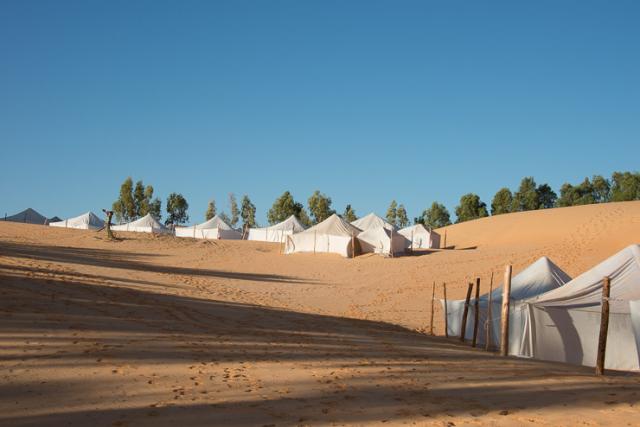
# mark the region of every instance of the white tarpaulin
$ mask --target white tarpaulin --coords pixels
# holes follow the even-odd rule
[[[299,252],[326,253],[336,253],[346,257],[351,257],[354,251],[352,245],[357,243],[356,236],[362,231],[350,224],[335,214],[334,214],[324,221],[302,232],[287,237],[285,249],[285,253],[289,254]],[[355,252],[357,255],[358,251],[356,246]]]
[[[633,323],[636,312],[631,313],[630,302],[640,300],[640,245],[631,245],[559,288],[523,302],[514,308],[521,320],[512,325],[523,338],[521,342],[509,346],[511,354],[521,356],[588,366],[595,366],[600,325],[603,278],[609,276],[611,285],[610,294],[610,310],[607,345],[605,359],[605,368],[620,370],[639,370],[640,366]]]
[[[350,223],[359,229],[364,231],[373,228],[378,227],[382,227],[388,230],[396,229],[395,227],[381,217],[372,212],[369,214]]]
[[[56,222],[52,222],[48,225],[55,227],[81,229],[98,230],[104,227],[104,221],[92,212],[88,212],[79,216]]]
[[[247,240],[273,242],[281,243],[285,242],[287,236],[304,231],[304,227],[293,214],[289,218],[277,224],[268,227],[260,228],[250,228],[248,233]]]
[[[560,287],[572,279],[547,257],[542,257],[512,278],[510,298],[511,302],[527,299]],[[503,285],[495,286],[491,294],[491,322],[487,324],[489,312],[489,293],[480,296],[479,302],[478,343],[485,344],[486,326],[490,327],[491,344],[495,347],[499,347],[500,337],[501,313]],[[465,300],[449,300],[447,304],[447,320],[449,336],[460,336],[461,326]],[[469,307],[465,335],[466,339],[473,336],[475,312],[475,298],[471,298]],[[510,344],[518,341],[517,337],[510,333]],[[480,283],[488,291],[489,283]],[[444,310],[444,300],[441,301]],[[509,320],[514,320],[512,314]],[[509,329],[513,332],[514,328]]]
[[[242,238],[242,234],[236,230],[235,230],[223,220],[219,216],[215,215],[214,217],[200,224],[189,227],[176,227],[175,231],[176,237],[188,237],[200,239],[208,239],[212,240],[219,239],[231,239],[236,240]]]
[[[33,224],[46,225],[49,221],[48,219],[33,209],[29,208],[12,216],[5,217],[4,220],[13,222],[17,222]]]
[[[173,231],[169,229],[156,220],[151,214],[148,214],[143,217],[139,219],[132,222],[123,224],[117,225],[112,226],[111,229],[115,231],[124,231],[139,232],[161,234],[171,234]]]
[[[407,249],[436,249],[440,247],[440,235],[432,230],[430,231],[421,224],[416,224],[399,230],[399,233],[407,239]]]
[[[393,256],[403,254],[406,246],[405,242],[406,240],[404,236],[398,234],[393,228],[389,229],[379,226],[375,226],[367,229],[358,234],[357,237],[360,247],[362,253],[375,253],[383,255],[389,255]]]

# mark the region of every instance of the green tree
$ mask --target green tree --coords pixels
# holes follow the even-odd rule
[[[223,211],[218,215],[221,220],[228,224],[230,224],[231,218]]]
[[[395,226],[397,226],[397,219],[398,221],[397,214],[398,216],[397,209],[397,202],[394,200],[392,200],[386,213],[386,221]]]
[[[507,187],[502,188],[495,194],[491,204],[491,214],[494,215],[509,213],[512,211],[513,201],[513,197],[512,193]]]
[[[142,217],[146,215],[151,213],[156,219],[160,220],[160,214],[161,202],[158,198],[154,199],[153,198],[154,189],[151,185],[147,185],[144,189],[143,197],[139,200],[138,208],[139,216]]]
[[[519,189],[514,193],[512,210],[513,212],[535,210],[539,208],[539,203],[536,183],[533,177],[524,177],[521,182]]]
[[[538,209],[545,209],[554,207],[557,199],[557,195],[548,184],[544,183],[546,184],[539,185],[536,190],[538,201]]]
[[[136,182],[135,187],[133,192],[133,196],[135,208],[135,216],[138,218],[147,214],[142,212],[149,209],[146,205],[145,194],[145,188],[142,180]]]
[[[455,215],[456,213],[458,223],[489,216],[488,215],[485,203],[481,201],[479,196],[472,193],[461,196],[459,207],[458,205],[455,209]]]
[[[342,217],[345,221],[350,222],[356,221],[358,218],[355,212],[355,211],[350,204],[347,204],[345,208],[344,212],[342,215]]]
[[[188,221],[189,219],[187,212],[188,208],[188,204],[185,198],[181,194],[177,193],[172,193],[168,196],[166,204],[167,218],[165,224],[170,225],[168,224],[177,225],[182,224]]]
[[[622,172],[615,172],[612,174],[611,201],[615,202],[622,201],[640,200],[640,173]]]
[[[302,204],[294,200],[293,197],[289,191],[285,191],[273,204],[269,210],[267,215],[269,223],[272,225],[283,221],[292,215],[295,215],[302,224],[306,226],[310,225],[310,220]]]
[[[399,228],[403,228],[408,226],[409,225],[409,221],[406,210],[403,204],[400,204],[397,209],[397,225]]]
[[[148,213],[154,218],[159,221],[161,220],[161,200],[158,198],[154,198],[149,204],[149,209]]]
[[[313,219],[314,224],[320,223],[336,212],[331,208],[332,199],[324,194],[323,194],[316,190],[308,200],[309,211]]]
[[[430,229],[440,228],[451,224],[450,216],[449,212],[444,205],[437,202],[433,202],[430,208],[424,210],[421,217],[415,219],[415,223],[420,223],[424,225]]]
[[[214,201],[213,199],[209,201],[207,209],[205,213],[205,220],[207,221],[213,218],[216,214],[216,208],[215,199]]]
[[[131,177],[129,177],[121,184],[119,198],[113,203],[112,208],[116,216],[117,222],[128,222],[136,218],[136,208],[133,193],[133,182]]]
[[[240,216],[240,210],[239,210],[235,195],[231,192],[229,195],[229,200],[231,216],[229,225],[230,224],[233,228],[235,228],[239,220]]]
[[[556,207],[567,207],[575,205],[575,202],[579,197],[577,190],[574,186],[569,183],[564,183],[560,188],[560,195],[556,202]]]
[[[243,223],[243,229],[246,227],[256,227],[256,222],[255,218],[256,212],[256,208],[254,204],[249,199],[248,195],[244,195],[241,201],[241,216]]]
[[[583,205],[596,203],[596,200],[594,196],[594,189],[592,184],[587,177],[581,184],[575,186],[568,183],[563,184],[560,189],[560,197],[557,199],[556,206],[561,207]]]
[[[611,195],[611,185],[609,180],[605,178],[600,175],[593,175],[592,180],[593,196],[596,203],[605,203],[610,201]]]

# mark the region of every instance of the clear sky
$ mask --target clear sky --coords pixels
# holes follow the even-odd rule
[[[209,198],[228,213],[227,193],[248,194],[257,206],[259,222],[266,223],[266,212],[275,198],[288,189],[303,203],[316,188],[331,196],[338,212],[349,202],[360,216],[374,210],[383,215],[392,198],[404,203],[412,218],[436,199],[452,211],[462,193],[475,192],[488,204],[500,186],[516,187],[523,176],[531,175],[557,190],[563,182],[578,182],[586,176],[640,168],[640,2],[636,1],[312,1],[5,1],[0,2],[0,214],[11,214],[31,206],[45,215],[66,217],[110,206],[127,175],[153,185],[163,201],[170,192],[180,192],[189,200],[191,220],[202,221]]]

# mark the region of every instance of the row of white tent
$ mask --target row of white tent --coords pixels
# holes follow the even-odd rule
[[[269,227],[249,229],[246,238],[248,240],[283,243],[285,247],[285,253],[306,252],[320,253],[324,252],[335,253],[348,257],[361,253],[376,253],[386,255],[395,255],[403,253],[408,249],[421,249],[438,248],[440,243],[439,235],[419,224],[398,230],[394,226],[372,212],[371,214],[350,223],[335,214],[324,221],[306,230],[296,217],[292,215],[284,221]],[[173,230],[165,226],[149,214],[139,219],[125,224],[113,225],[111,230],[163,234],[174,234],[178,237],[188,237],[200,239],[241,239],[245,236],[239,231],[234,229],[217,215],[203,223],[188,227],[177,227]],[[91,211],[82,215],[62,221],[51,223],[50,226],[82,229],[101,229],[105,223]]]
[[[640,371],[640,245],[634,244],[622,250],[574,279],[570,277],[546,257],[538,260],[513,278],[509,311],[509,355],[561,362],[595,367],[601,316],[603,278],[610,277],[610,309],[605,364],[606,369]],[[502,289],[498,288],[491,293],[491,302],[489,306],[489,294],[482,295],[479,300],[479,342],[484,344],[488,326],[491,345],[497,348],[500,344]],[[449,336],[460,336],[464,300],[446,302],[446,314]],[[465,337],[471,337],[474,329],[475,300],[471,300]]]

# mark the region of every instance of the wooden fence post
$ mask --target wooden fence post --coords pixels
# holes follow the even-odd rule
[[[472,347],[476,347],[478,331],[479,313],[479,303],[480,291],[479,293],[480,285],[480,279],[479,276],[476,280],[475,298],[474,307],[475,312],[474,315],[474,328],[472,342]]]
[[[433,325],[434,317],[434,311],[435,291],[435,281],[433,281],[432,290],[431,306],[430,321],[429,333],[430,335],[434,335]]]
[[[462,319],[461,326],[460,337],[460,341],[464,342],[465,338],[466,327],[468,314],[469,304],[472,291],[473,287],[473,283],[468,283],[467,295],[466,296]]]
[[[610,287],[610,277],[603,277],[602,300],[601,318],[598,345],[596,367],[596,375],[604,375],[605,358],[608,330],[610,305],[609,307]]]
[[[447,299],[446,286],[446,282],[443,282],[444,303],[444,308],[445,328],[445,337],[447,338],[449,337],[448,332],[448,314]]]
[[[487,313],[486,335],[485,342],[485,351],[490,349],[492,326],[492,295],[493,275],[492,271],[490,282],[490,288],[489,293]]]
[[[511,284],[512,266],[508,264],[505,269],[504,283],[503,286],[502,306],[501,329],[501,333],[500,352],[501,356],[508,356],[509,320],[509,310],[510,296]]]

